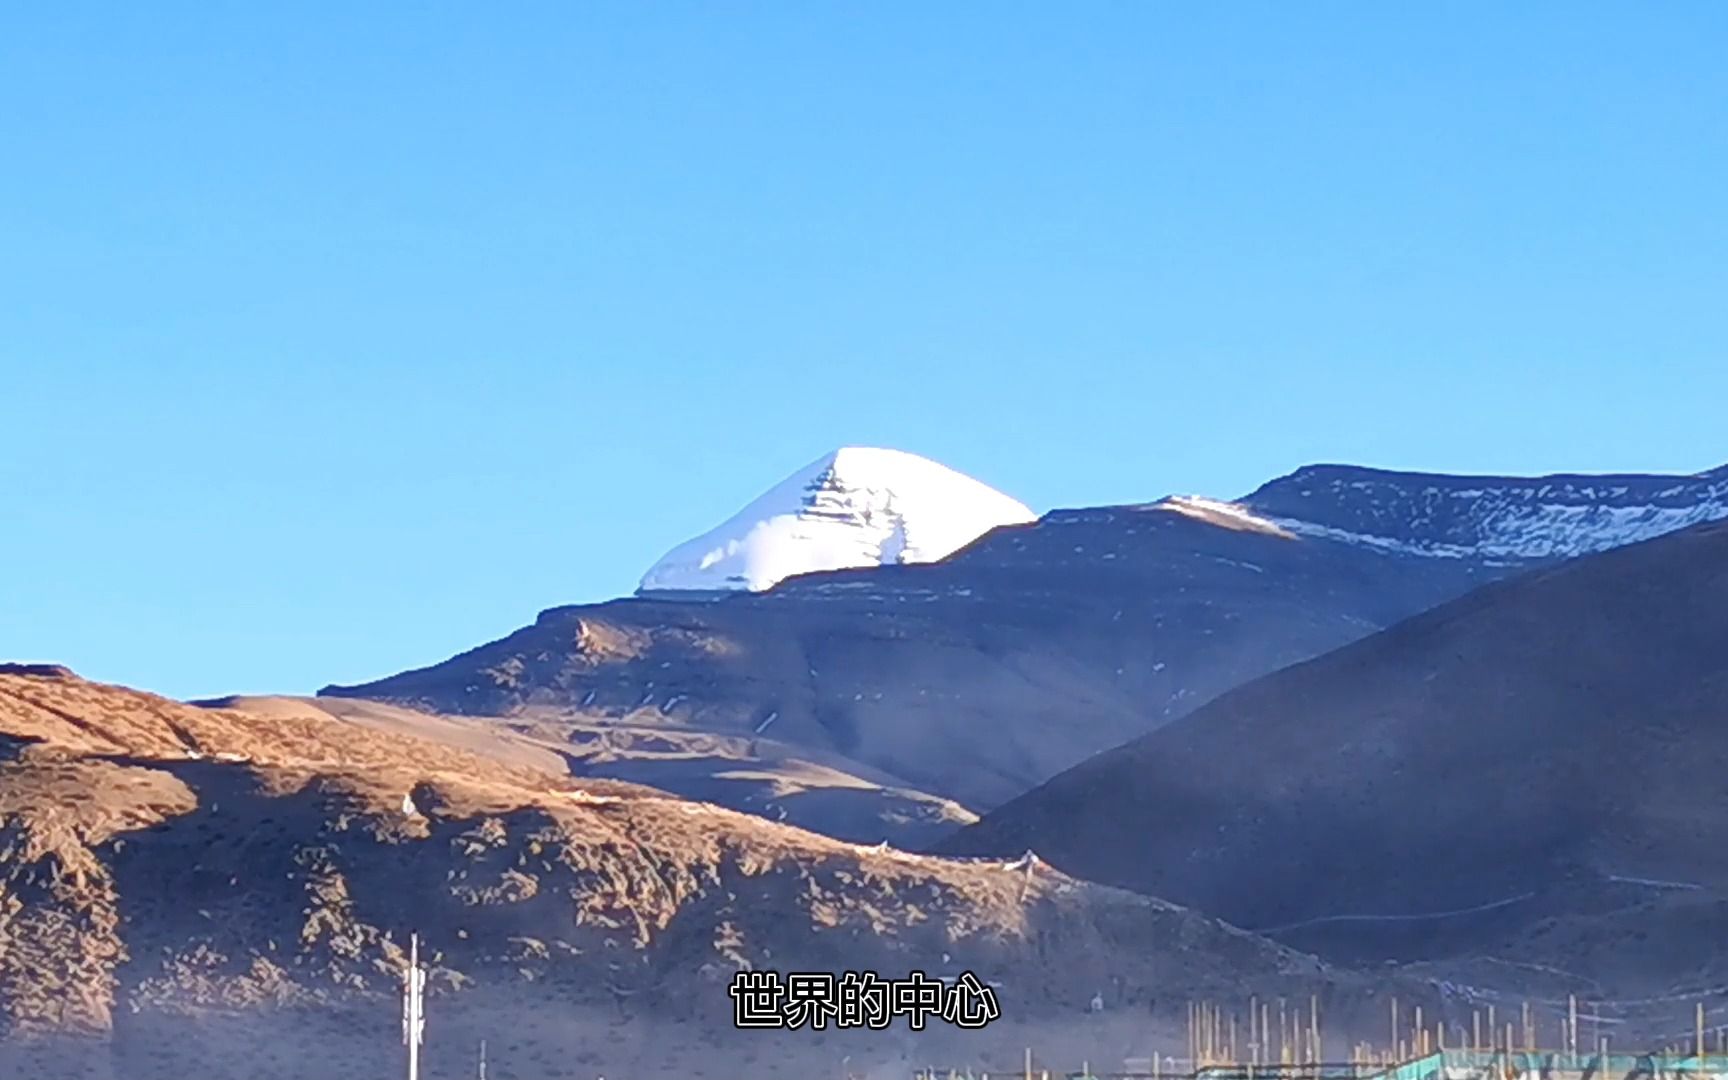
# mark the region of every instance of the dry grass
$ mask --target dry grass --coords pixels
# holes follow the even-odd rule
[[[170,1075],[178,1040],[199,1037],[221,1046],[261,1015],[283,1013],[285,1025],[376,1027],[377,1016],[393,1016],[406,934],[419,931],[428,944],[440,1012],[485,1014],[507,1003],[524,1011],[512,1044],[523,1060],[569,1064],[568,1039],[528,1016],[609,1015],[632,1031],[663,1022],[716,1033],[732,1054],[752,1046],[725,1034],[727,979],[737,969],[974,972],[1001,982],[1010,1026],[1079,1011],[1095,992],[1109,993],[1113,1008],[1146,1015],[1154,995],[1173,1005],[1179,995],[1351,983],[1304,957],[1166,904],[1073,881],[1045,868],[940,859],[850,844],[638,786],[572,777],[316,709],[204,709],[69,678],[0,676],[0,851],[0,1044],[44,1048],[62,1034],[93,1034],[128,1062],[128,1080]],[[362,1063],[376,1034],[329,1036],[328,1047]]]

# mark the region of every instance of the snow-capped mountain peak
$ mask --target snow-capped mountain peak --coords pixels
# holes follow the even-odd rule
[[[671,550],[641,578],[639,593],[762,591],[790,576],[827,570],[938,561],[999,526],[1029,523],[1036,517],[1028,507],[980,482],[920,456],[887,448],[846,447],[823,456],[770,489],[720,526]]]

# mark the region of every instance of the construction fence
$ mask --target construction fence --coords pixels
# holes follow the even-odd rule
[[[1122,1072],[1083,1071],[1053,1074],[1044,1070],[1023,1074],[1019,1071],[995,1074],[997,1080],[1241,1080],[1728,1080],[1728,1054],[1575,1054],[1562,1051],[1491,1051],[1443,1050],[1390,1067],[1365,1063],[1329,1063],[1209,1065],[1192,1071],[1165,1066]],[[915,1073],[913,1080],[990,1080],[990,1074],[967,1071],[928,1070]]]

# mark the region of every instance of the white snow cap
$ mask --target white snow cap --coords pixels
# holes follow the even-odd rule
[[[979,482],[918,455],[888,449],[848,447],[827,454],[781,482],[716,529],[676,547],[651,568],[641,580],[639,592],[763,590],[792,575],[836,569],[937,561],[996,527],[1031,522],[1037,517],[1023,504]]]

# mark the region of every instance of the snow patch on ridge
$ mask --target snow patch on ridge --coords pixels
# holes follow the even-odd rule
[[[1285,524],[1257,515],[1249,508],[1240,504],[1189,495],[1169,497],[1155,504],[1155,508],[1180,514],[1215,526],[1264,533],[1289,538],[1292,534]]]
[[[1033,522],[1036,516],[1023,504],[975,480],[917,455],[888,449],[849,447],[830,453],[788,477],[718,527],[673,549],[642,576],[639,593],[762,591],[791,576],[819,571],[938,561],[996,527]]]
[[[1516,561],[1570,558],[1653,539],[1691,526],[1728,518],[1728,471],[1717,470],[1689,477],[1624,476],[1499,479],[1394,474],[1335,467],[1316,467],[1268,485],[1243,501],[1249,512],[1297,536],[1331,540],[1391,553],[1439,558]]]
[[[1438,542],[1419,537],[1404,539],[1353,532],[1292,519],[1270,519],[1280,527],[1296,535],[1328,539],[1395,553],[1442,558],[1525,559],[1569,558],[1648,540],[1688,527],[1728,517],[1728,501],[1681,508],[1554,505],[1534,505],[1503,513],[1483,521],[1481,541],[1466,545]]]

